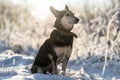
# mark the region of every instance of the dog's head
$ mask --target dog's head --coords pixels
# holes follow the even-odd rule
[[[80,20],[76,17],[75,17],[73,12],[69,10],[68,6],[66,4],[65,9],[66,10],[59,11],[52,7],[50,7],[51,12],[53,13],[56,18],[55,26],[56,28],[68,31],[72,30],[74,24],[75,24]]]

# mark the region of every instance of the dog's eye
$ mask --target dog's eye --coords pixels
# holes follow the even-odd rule
[[[66,14],[66,16],[70,16],[70,14]]]

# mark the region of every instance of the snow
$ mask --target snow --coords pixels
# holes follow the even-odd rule
[[[20,80],[54,80],[52,79],[57,80],[72,80],[74,79],[64,76],[52,75],[48,74],[50,75],[37,74],[33,74],[35,75],[30,74],[30,69],[32,62],[33,64],[34,57],[32,56],[23,55],[19,54],[16,54],[10,50],[8,50],[0,54],[0,80],[5,80],[3,79],[8,80],[17,80],[15,79]]]
[[[38,74],[31,74],[30,71],[31,66],[34,60],[34,56],[30,55],[31,56],[20,54],[15,53],[11,50],[6,50],[6,51],[1,53],[0,56],[0,80],[31,80],[109,80],[113,78],[113,79],[118,80],[120,79],[120,62],[108,60],[108,66],[107,66],[105,71],[105,75],[102,76],[102,70],[104,63],[104,61],[99,59],[99,57],[95,56],[90,58],[86,60],[79,58],[76,60],[70,60],[68,64],[67,73],[67,75],[65,76],[59,75],[55,75],[47,74],[47,75],[36,73]]]
[[[115,14],[111,20],[111,17],[112,13],[107,12],[103,14],[101,14],[97,17],[94,18],[96,19],[90,19],[90,25],[89,22],[85,21],[83,15],[83,22],[81,18],[81,22],[77,24],[73,30],[78,36],[78,38],[74,40],[73,49],[73,51],[67,66],[67,72],[66,76],[60,75],[56,75],[46,74],[46,75],[38,73],[36,74],[32,74],[30,73],[30,69],[34,60],[36,55],[39,48],[42,44],[49,36],[51,32],[53,29],[53,15],[49,17],[49,19],[45,21],[45,22],[34,17],[28,11],[22,7],[8,3],[1,4],[3,3],[1,1],[0,6],[0,10],[4,13],[0,13],[0,80],[120,80],[120,52],[120,44],[118,44],[112,45],[112,46],[105,57],[105,52],[107,47],[106,40],[106,33],[107,29],[106,26],[110,26],[114,27],[115,24],[116,30],[119,26],[118,23],[120,23],[119,18],[120,17]],[[111,41],[114,43],[120,43],[119,36],[117,36],[116,41]],[[104,74],[102,76],[104,64],[105,66]],[[57,66],[60,70],[61,66],[61,65]],[[113,10],[113,13],[117,11],[118,10]],[[113,49],[113,46],[116,51],[116,53]],[[5,26],[3,27],[1,29],[1,26]],[[106,65],[105,62],[105,58],[106,60]],[[24,17],[25,19],[21,18]],[[110,23],[111,21],[111,24],[107,24]],[[79,14],[79,12],[76,13]]]

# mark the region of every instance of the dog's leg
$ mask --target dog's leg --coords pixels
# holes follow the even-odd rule
[[[57,66],[57,62],[53,60],[52,61],[52,68],[53,74],[58,74]]]
[[[63,75],[66,75],[66,69],[69,58],[65,59],[62,63],[62,65]]]
[[[53,57],[53,56],[49,54],[49,58],[51,59],[51,65],[52,69],[51,67],[51,72],[54,74],[58,74],[57,66],[58,62],[57,64],[57,59]]]

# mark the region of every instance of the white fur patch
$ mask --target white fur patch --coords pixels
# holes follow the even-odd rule
[[[73,28],[73,24],[71,24],[72,20],[65,16],[61,19],[61,24],[63,25],[65,29],[69,30]]]
[[[52,61],[53,57],[51,54],[48,54],[48,56]]]
[[[58,57],[59,59],[60,57],[60,62],[66,59],[66,57],[70,57],[72,50],[71,46],[67,46],[63,47],[54,47],[54,49]]]

